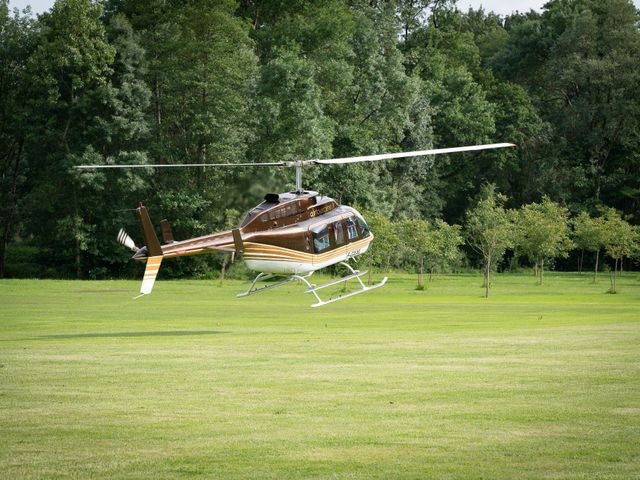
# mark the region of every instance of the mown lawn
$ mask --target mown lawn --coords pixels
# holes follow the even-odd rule
[[[528,275],[497,275],[492,298],[483,299],[480,276],[438,276],[425,292],[414,291],[414,277],[393,275],[384,288],[317,309],[308,308],[313,298],[294,285],[242,299],[234,298],[246,285],[236,281],[219,288],[214,281],[159,281],[152,296],[132,301],[140,283],[127,281],[0,281],[0,478],[256,478],[441,479],[640,478],[640,275],[624,273],[618,295],[607,294],[608,278],[593,286],[588,275],[549,274],[542,288]]]

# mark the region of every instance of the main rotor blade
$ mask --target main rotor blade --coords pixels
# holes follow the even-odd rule
[[[512,147],[516,145],[509,143],[498,143],[496,144],[490,144],[469,146],[394,153],[330,159],[288,161],[280,162],[252,163],[202,163],[180,164],[113,164],[91,165],[83,165],[73,166],[77,169],[113,169],[136,168],[170,168],[193,167],[294,167],[300,168],[305,165],[314,164],[344,164],[402,158],[453,153],[469,151],[476,151]]]
[[[510,143],[499,143],[495,144],[490,144],[469,146],[448,148],[426,150],[420,151],[392,153],[376,155],[370,155],[355,157],[350,157],[331,159],[314,160],[314,163],[321,164],[344,164],[391,159],[443,154],[471,151],[475,151],[511,147],[515,147],[515,145]]]
[[[112,169],[135,168],[167,168],[190,167],[243,167],[266,166],[272,167],[276,166],[287,166],[286,162],[275,162],[271,163],[208,163],[204,164],[200,163],[192,164],[119,164],[87,165],[83,165],[73,166],[77,169]]]

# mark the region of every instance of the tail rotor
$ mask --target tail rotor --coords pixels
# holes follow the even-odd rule
[[[135,245],[135,243],[131,237],[126,233],[124,229],[121,228],[118,234],[117,239],[118,243],[119,243],[134,252],[136,252],[140,249]]]

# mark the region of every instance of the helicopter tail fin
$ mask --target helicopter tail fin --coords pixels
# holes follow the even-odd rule
[[[135,211],[139,221],[142,232],[149,256],[162,256],[162,249],[159,241],[152,224],[146,207],[141,202]]]

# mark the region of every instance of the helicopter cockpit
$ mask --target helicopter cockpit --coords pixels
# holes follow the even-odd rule
[[[354,209],[342,206],[338,208],[349,215],[310,228],[311,237],[313,241],[314,254],[322,253],[330,249],[340,247],[359,240],[369,237],[370,233],[369,227],[361,214]]]

